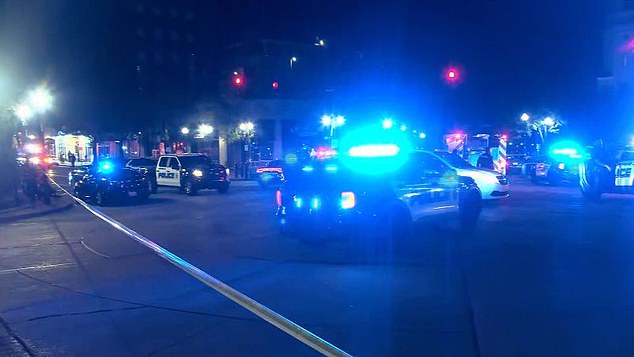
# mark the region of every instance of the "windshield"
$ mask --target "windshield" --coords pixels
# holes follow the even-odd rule
[[[211,166],[212,162],[211,161],[207,156],[182,156],[178,158],[182,165],[186,168],[191,168],[201,166]]]
[[[376,356],[521,357],[634,356],[634,151],[634,0],[0,0],[0,356]]]

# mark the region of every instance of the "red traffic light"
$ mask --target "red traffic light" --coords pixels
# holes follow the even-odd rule
[[[280,84],[276,81],[273,81],[272,84],[272,88],[274,89],[278,89],[279,85]]]
[[[244,81],[244,79],[242,75],[234,75],[233,80],[233,84],[237,87],[239,87],[243,85]]]
[[[442,80],[448,85],[452,87],[456,86],[462,82],[464,78],[464,71],[459,67],[452,65],[451,66],[445,67],[442,73]]]

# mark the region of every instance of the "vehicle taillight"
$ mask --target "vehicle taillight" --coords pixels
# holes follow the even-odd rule
[[[282,205],[282,194],[280,190],[277,190],[276,193],[276,203],[278,207],[281,207]]]
[[[341,208],[344,209],[350,209],[355,207],[356,203],[356,198],[354,192],[342,192],[341,195]]]

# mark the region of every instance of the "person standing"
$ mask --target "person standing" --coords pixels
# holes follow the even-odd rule
[[[74,153],[69,153],[69,160],[71,164],[71,167],[74,168],[75,166],[76,157]]]

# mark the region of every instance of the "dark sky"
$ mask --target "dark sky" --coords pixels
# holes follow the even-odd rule
[[[351,103],[363,103],[360,97],[376,99],[390,112],[466,122],[505,122],[525,111],[552,110],[573,121],[589,112],[587,106],[595,94],[595,78],[603,72],[603,33],[607,15],[607,0],[499,0],[285,1],[236,0],[232,1],[207,1],[201,16],[208,12],[210,33],[206,34],[211,49],[247,39],[272,38],[311,42],[315,35],[323,36],[338,51],[362,51],[372,64],[359,83],[351,83],[339,93]],[[52,79],[61,95],[72,93],[76,100],[67,100],[69,106],[83,96],[72,89],[81,85],[82,79],[74,69],[85,68],[90,57],[81,54],[93,52],[91,43],[69,33],[78,31],[94,32],[96,24],[81,19],[103,18],[96,14],[105,2],[46,0],[6,0],[0,2],[0,64],[17,86],[26,85],[46,76]],[[463,68],[463,82],[456,88],[448,88],[441,80],[442,69],[452,63]],[[117,22],[98,26],[110,26],[116,34]],[[98,105],[92,98],[82,98]]]

